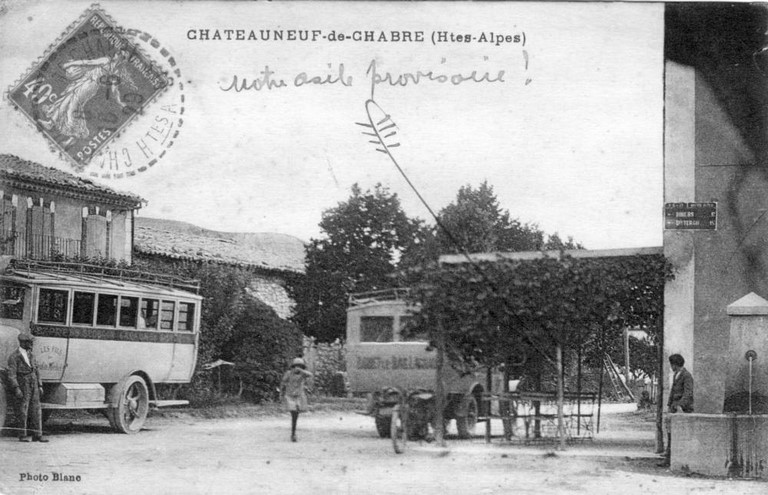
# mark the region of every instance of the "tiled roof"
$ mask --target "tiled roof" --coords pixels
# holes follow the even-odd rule
[[[105,199],[116,202],[129,207],[140,207],[144,200],[140,197],[131,193],[121,192],[93,182],[89,179],[80,177],[58,169],[49,167],[8,154],[0,154],[0,178],[17,180],[34,183],[66,191],[88,195],[100,196]]]
[[[216,262],[226,264],[299,273],[304,273],[304,243],[299,239],[289,235],[273,233],[228,233],[204,229],[185,222],[137,217],[134,226],[134,249],[140,253],[164,256],[179,259]]]

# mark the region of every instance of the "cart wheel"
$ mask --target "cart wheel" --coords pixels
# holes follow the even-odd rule
[[[391,426],[392,418],[385,416],[376,416],[375,419],[376,428],[380,438],[390,438],[391,432]]]
[[[115,385],[114,392],[118,394],[116,404],[116,406],[109,409],[109,413],[110,423],[115,430],[122,433],[132,434],[140,431],[147,417],[149,406],[149,396],[146,384],[142,378],[138,376],[131,376]]]
[[[407,411],[407,407],[401,407],[401,405],[396,405],[393,410],[391,421],[391,437],[394,450],[397,454],[405,453],[407,436],[407,426],[406,421]]]
[[[478,405],[474,396],[471,394],[465,397],[466,405],[466,415],[461,417],[456,417],[456,425],[459,438],[463,439],[467,439],[473,436],[478,417]]]

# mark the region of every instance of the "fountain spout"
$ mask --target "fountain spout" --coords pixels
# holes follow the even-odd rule
[[[752,396],[753,392],[752,387],[753,367],[753,363],[757,356],[756,352],[754,350],[750,350],[746,352],[745,357],[749,363],[749,371],[748,369],[749,377],[748,389],[749,397],[749,407],[748,414],[752,416]]]
[[[764,357],[768,351],[768,340],[765,333],[766,324],[768,324],[768,302],[754,293],[750,293],[727,307],[731,319],[729,347],[727,353],[723,410],[726,413],[749,414],[768,414],[768,370],[757,364],[759,355]]]

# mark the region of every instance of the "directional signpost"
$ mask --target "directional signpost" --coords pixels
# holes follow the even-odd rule
[[[665,204],[665,230],[717,230],[717,202],[709,202],[707,203],[669,203]]]

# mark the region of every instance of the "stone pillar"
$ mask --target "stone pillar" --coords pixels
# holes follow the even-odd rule
[[[695,202],[695,138],[696,74],[693,68],[667,61],[665,75],[665,136],[664,159],[664,202]],[[675,309],[664,313],[664,357],[677,353],[683,355],[686,360],[686,368],[694,373],[694,287],[695,257],[694,234],[690,231],[664,231],[664,254],[675,268],[675,279],[665,284],[665,307]],[[670,383],[664,381],[664,397],[668,394]],[[669,365],[665,358],[665,369],[669,372]],[[660,224],[662,212],[660,207]],[[670,373],[665,373],[665,379]]]

